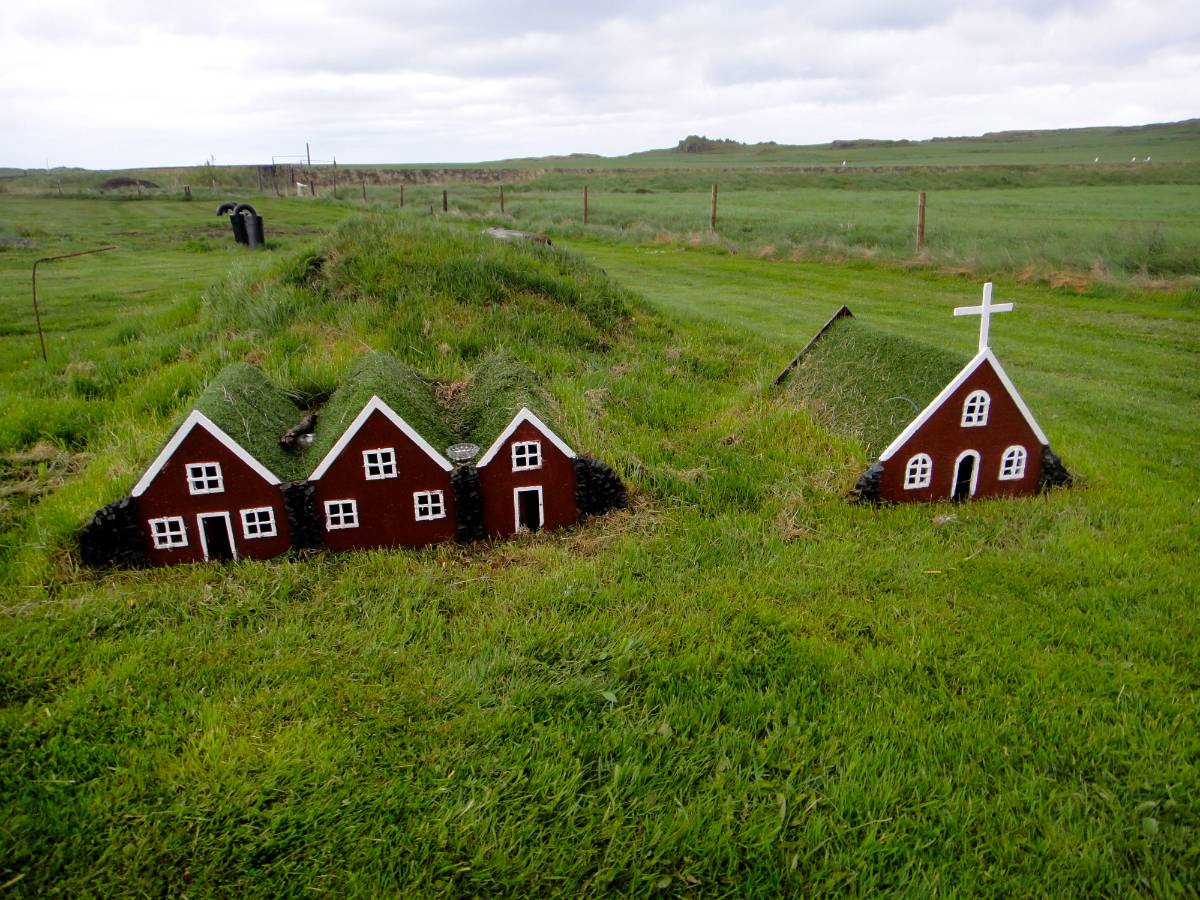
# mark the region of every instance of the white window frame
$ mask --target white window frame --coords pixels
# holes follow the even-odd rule
[[[154,548],[158,550],[170,550],[186,548],[188,544],[186,522],[183,516],[153,518],[148,520]],[[178,525],[177,530],[169,526]],[[159,525],[164,526],[160,532]]]
[[[446,509],[444,497],[444,491],[440,490],[413,492],[414,510],[415,521],[429,521],[446,518]],[[422,512],[423,505],[427,508]]]
[[[1028,454],[1027,449],[1021,445],[1012,445],[1005,449],[1002,457],[998,479],[1002,481],[1021,480],[1025,476]]]
[[[327,500],[324,505],[326,521],[325,525],[327,531],[355,528],[359,527],[359,520],[356,500],[352,499]],[[338,517],[338,523],[334,524],[334,516]]]
[[[190,494],[195,495],[224,493],[222,468],[219,462],[187,463],[186,468],[187,479]],[[212,472],[207,471],[211,468]]]
[[[380,480],[398,477],[395,448],[388,447],[363,450],[363,465],[366,480]]]
[[[530,471],[542,468],[543,462],[541,441],[533,440],[531,441],[518,441],[511,444],[512,466],[513,471]],[[531,457],[536,459],[535,463],[529,463]]]
[[[243,509],[239,511],[242,524],[243,535],[245,539],[255,539],[278,536],[274,507],[264,507]],[[265,519],[260,515],[266,513]]]
[[[990,406],[990,396],[985,390],[975,390],[968,395],[964,402],[961,423],[962,427],[983,427],[987,424]]]
[[[925,453],[918,453],[911,457],[906,464],[904,486],[905,490],[926,488],[931,485],[933,464],[931,457]]]

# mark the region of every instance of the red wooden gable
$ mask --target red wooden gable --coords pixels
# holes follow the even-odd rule
[[[896,502],[941,500],[973,497],[1008,496],[1034,493],[1038,489],[1043,448],[1046,438],[990,349],[980,352],[879,457],[883,467],[879,487],[879,498]]]
[[[478,470],[483,506],[483,524],[485,533],[490,536],[510,535],[524,530],[549,529],[575,523],[578,519],[574,451],[528,409],[522,409],[479,461]]]
[[[397,546],[419,546],[453,539],[457,531],[450,463],[378,397],[373,397],[310,476],[315,492],[316,512],[323,525],[325,545],[333,550]]]
[[[192,413],[134,488],[148,558],[155,564],[171,564],[223,557],[226,543],[230,557],[269,558],[285,552],[291,544],[290,528],[279,480],[222,430],[199,412]]]

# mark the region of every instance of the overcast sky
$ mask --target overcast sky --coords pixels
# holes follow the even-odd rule
[[[115,167],[199,164],[212,155],[218,164],[270,162],[272,155],[301,154],[308,140],[314,157],[348,163],[466,161],[573,152],[616,154],[672,145],[690,132],[742,140],[808,144],[855,137],[920,138],[1001,130],[1171,121],[1200,116],[1200,0],[1025,0],[955,4],[942,0],[797,3],[527,0],[520,2],[405,0],[224,0],[173,4],[161,0],[9,0],[0,4],[0,165]]]

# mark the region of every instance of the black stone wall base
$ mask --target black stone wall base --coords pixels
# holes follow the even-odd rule
[[[324,545],[324,529],[316,508],[314,484],[308,481],[299,481],[281,484],[281,488],[289,521],[293,547],[297,549],[308,549],[319,548]]]
[[[628,507],[628,493],[622,481],[612,468],[600,461],[586,456],[577,456],[574,461],[576,476],[576,498],[581,520],[592,515],[599,515],[613,509],[623,509]]]
[[[148,565],[141,529],[136,498],[126,497],[112,503],[97,511],[81,531],[79,537],[80,558],[85,565],[95,568],[118,567],[143,567]]]
[[[880,484],[883,471],[883,463],[875,462],[860,476],[855,486],[850,490],[850,495],[853,500],[878,504],[880,503]]]
[[[1049,445],[1043,445],[1042,450],[1042,461],[1039,480],[1039,490],[1045,491],[1052,487],[1069,486],[1073,483],[1074,478],[1064,466],[1059,456],[1052,451]]]
[[[468,464],[456,468],[451,477],[454,494],[456,520],[456,540],[462,544],[484,539],[483,514],[483,504],[478,472],[474,465]]]

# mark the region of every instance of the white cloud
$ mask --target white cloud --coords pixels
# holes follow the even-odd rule
[[[7,4],[0,12],[0,110],[6,125],[0,165],[68,164],[95,167],[198,163],[212,152],[219,162],[257,162],[313,144],[315,155],[347,162],[472,160],[575,151],[619,153],[672,144],[690,131],[740,139],[806,143],[861,136],[917,138],[991,130],[1165,121],[1196,115],[1200,90],[1200,14],[1193,3],[1174,0],[1138,5],[1122,0],[1025,0],[961,5],[945,0],[814,4],[802,12],[793,4],[676,3],[657,0],[569,3],[534,0],[514,3],[359,0],[164,6],[156,0],[110,0],[100,8],[77,0],[48,0],[37,5]]]

